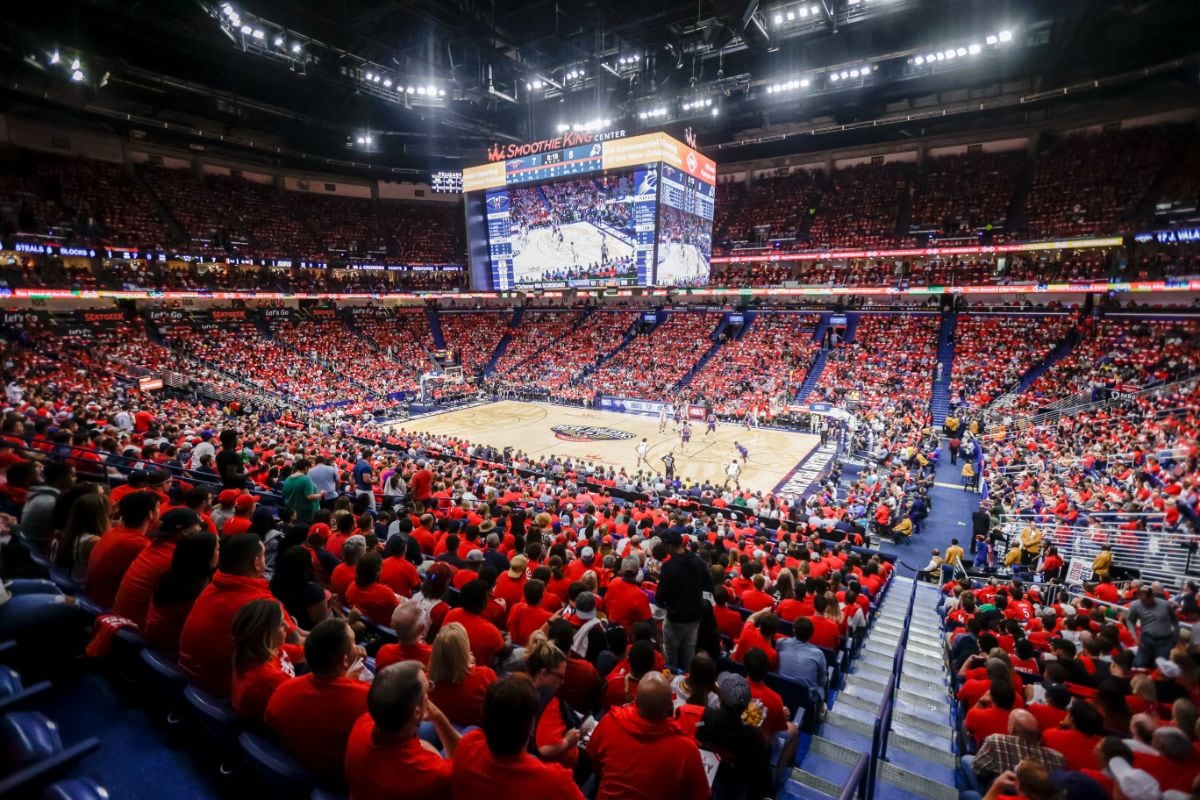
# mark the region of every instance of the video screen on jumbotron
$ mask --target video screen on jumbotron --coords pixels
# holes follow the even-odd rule
[[[696,286],[708,282],[716,169],[712,161],[661,133],[625,139],[579,143],[575,146],[523,155],[464,171],[473,288],[482,290],[651,285]]]

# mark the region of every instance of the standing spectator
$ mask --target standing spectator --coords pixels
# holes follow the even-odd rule
[[[594,730],[587,748],[595,769],[600,776],[596,800],[688,800],[705,797],[709,792],[703,764],[695,740],[683,733],[672,720],[673,712],[672,689],[662,673],[650,672],[641,679],[634,704],[613,708]],[[654,752],[654,758],[646,758],[646,752]]]
[[[354,644],[353,632],[343,619],[328,619],[317,625],[304,642],[305,660],[311,672],[277,688],[266,707],[265,724],[274,734],[283,749],[310,769],[320,780],[338,782],[343,779],[347,740],[357,719],[366,712],[369,684],[362,679],[369,676],[362,662],[363,651]]]
[[[282,484],[282,494],[285,505],[296,513],[296,524],[309,526],[319,508],[319,502],[324,496],[324,492],[317,489],[309,475],[310,463],[305,459],[299,459],[294,465],[294,471]]]
[[[700,621],[704,613],[703,591],[712,591],[711,575],[699,557],[684,548],[681,532],[669,528],[662,537],[670,549],[671,556],[662,569],[655,599],[656,606],[665,611],[666,619],[663,625],[664,650],[669,668],[684,669],[690,663],[695,651]]]
[[[331,504],[338,496],[338,469],[330,464],[325,456],[316,456],[315,464],[309,471],[308,475],[314,486],[314,491],[322,492],[322,501]]]
[[[450,796],[452,800],[474,800],[481,797],[538,797],[547,800],[583,800],[584,796],[573,781],[571,772],[558,765],[540,761],[527,751],[539,705],[538,693],[527,676],[515,674],[493,684],[488,689],[483,703],[481,729],[473,730],[461,739],[455,755]]]
[[[1139,600],[1131,604],[1126,620],[1129,630],[1138,640],[1136,667],[1152,668],[1158,658],[1168,658],[1172,649],[1178,640],[1179,623],[1172,605],[1164,599],[1155,595],[1152,585],[1145,585],[1140,589]]]
[[[418,470],[413,474],[410,483],[411,500],[418,502],[427,503],[432,497],[432,491],[433,473],[428,468],[424,459],[417,461]]]
[[[229,429],[221,432],[219,440],[221,445],[221,450],[217,453],[216,460],[217,471],[223,487],[227,489],[242,490],[246,488],[247,481],[242,454],[238,447],[237,434],[235,430]]]
[[[352,478],[356,497],[367,496],[369,509],[373,511],[377,508],[374,490],[375,479],[374,468],[371,464],[372,451],[364,448],[360,457],[353,467]]]

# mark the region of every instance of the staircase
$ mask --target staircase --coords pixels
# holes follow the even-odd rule
[[[508,327],[503,335],[498,342],[494,352],[482,371],[481,375],[485,376],[493,372],[499,360],[503,355],[508,345],[512,339],[512,331],[519,325],[524,313],[524,307],[519,307],[515,309],[513,317]]]
[[[1006,216],[1005,227],[1010,235],[1025,229],[1025,222],[1024,211],[1027,199],[1032,187],[1032,182],[1037,156],[1033,153],[1029,153],[1023,161]]]
[[[808,396],[815,390],[819,381],[827,359],[828,350],[822,349],[817,355],[810,366],[805,378],[795,396],[795,402],[800,403],[804,402]]]
[[[1022,393],[1053,366],[1067,356],[1078,342],[1080,337],[1077,328],[1072,328],[1068,335],[1052,349],[1042,361],[1027,372],[1020,380],[1018,384],[1018,393]]]
[[[546,195],[543,188],[543,187],[536,187],[537,194],[547,214],[553,215],[553,207]]]
[[[898,685],[875,763],[873,797],[888,800],[895,798],[919,798],[923,800],[957,800],[956,776],[958,757],[955,752],[956,739],[950,697],[950,675],[944,659],[941,620],[936,610],[941,600],[939,590],[932,584],[916,583],[908,619],[884,618],[882,614],[872,641],[884,652],[896,642],[900,643]]]
[[[441,350],[445,349],[446,345],[442,329],[440,323],[440,318],[436,307],[427,305],[425,311],[430,330],[436,349]]]
[[[955,348],[954,339],[957,323],[957,312],[949,311],[943,313],[939,334],[936,363],[942,365],[941,376],[934,374],[930,408],[935,429],[941,426],[945,420],[949,410],[951,375]]]
[[[831,800],[843,795],[843,789],[863,777],[862,798],[957,800],[956,763],[947,674],[942,662],[941,622],[936,612],[939,596],[935,586],[915,583],[911,578],[896,577],[887,591],[841,691],[837,693],[819,730],[778,796],[782,800]]]
[[[146,182],[140,168],[127,168],[126,173],[132,182],[136,184],[141,189],[152,205],[171,234],[177,242],[187,242],[190,238],[187,232],[170,211],[168,207]]]
[[[757,316],[755,312],[745,311],[744,314],[744,322],[738,334],[734,337],[734,341],[741,341],[748,332],[753,324]]]

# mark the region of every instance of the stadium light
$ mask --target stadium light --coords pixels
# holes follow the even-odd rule
[[[967,50],[970,55],[976,55],[980,54],[982,50],[982,46],[977,43],[973,43],[968,46]]]
[[[252,33],[252,37],[257,40],[265,40],[265,32],[261,29],[254,29]]]
[[[781,25],[784,21],[784,16],[780,13],[776,13],[773,17],[773,24],[777,26]]]
[[[994,35],[987,35],[985,38],[985,43],[990,46],[996,45],[999,41],[998,36]]]
[[[392,87],[393,83],[390,78],[385,78],[383,81],[383,86],[389,89]]]
[[[71,74],[71,80],[74,82],[80,82],[84,81],[85,77],[84,73],[79,69],[74,69]]]
[[[711,111],[712,116],[717,117],[715,116],[719,116],[719,108],[714,107]]]
[[[1004,30],[999,32],[998,39],[1000,43],[1006,43],[1011,42],[1013,38],[1013,34],[1008,30]]]
[[[74,58],[70,66],[70,70],[76,71],[81,69],[81,63],[79,58]]]
[[[250,25],[243,25],[240,30],[243,35],[250,35],[254,32]]]
[[[291,52],[294,54],[299,54],[302,49],[302,45],[298,42],[294,42],[291,47]]]
[[[61,56],[58,50],[54,50],[50,55],[49,62],[51,65],[55,65],[59,64],[61,60]]]

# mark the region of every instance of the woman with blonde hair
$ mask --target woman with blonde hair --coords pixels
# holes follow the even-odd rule
[[[579,761],[579,717],[569,705],[558,696],[566,676],[568,657],[540,630],[530,635],[525,656],[527,671],[539,695],[539,710],[536,719],[534,737],[538,755],[543,761],[552,762],[574,770]]]
[[[460,623],[452,622],[442,627],[434,640],[430,657],[428,675],[431,685],[429,698],[457,726],[479,725],[484,697],[488,687],[497,680],[497,674],[489,667],[476,665],[470,649],[469,638],[465,628]]]
[[[1157,694],[1157,687],[1148,674],[1137,674],[1131,678],[1131,693],[1126,696],[1126,703],[1133,714],[1148,714],[1158,719],[1161,714]]]
[[[231,633],[235,643],[232,685],[232,706],[241,719],[261,723],[268,703],[275,690],[282,684],[295,677],[295,670],[283,647],[288,629],[280,603],[274,600],[259,599],[249,602],[238,611],[233,620]]]

